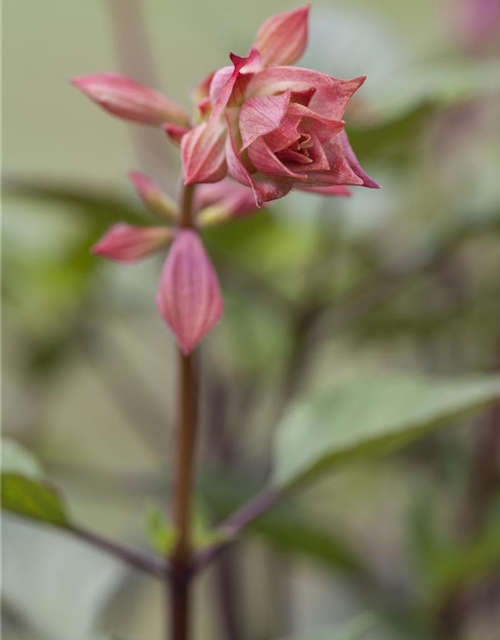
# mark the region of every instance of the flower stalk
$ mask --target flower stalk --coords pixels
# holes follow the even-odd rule
[[[196,437],[197,407],[197,375],[195,357],[191,352],[187,354],[178,348],[179,359],[177,449],[176,474],[174,488],[173,521],[178,534],[171,557],[171,573],[164,576],[170,599],[171,632],[168,636],[172,640],[187,640],[189,632],[190,586],[191,572],[190,568],[192,549],[192,493]],[[183,191],[181,207],[178,224],[181,229],[193,229],[192,209],[194,192],[194,186],[186,186]]]

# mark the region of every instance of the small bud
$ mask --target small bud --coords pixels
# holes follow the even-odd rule
[[[261,53],[263,65],[291,65],[301,57],[307,45],[308,35],[308,16],[310,8],[309,4],[301,8],[273,16],[264,22],[260,28],[253,46]]]
[[[119,262],[132,263],[136,262],[167,246],[172,239],[173,235],[172,230],[166,227],[142,227],[134,226],[124,223],[118,223],[110,228],[97,244],[92,248],[92,252],[97,255]]]
[[[197,221],[201,227],[213,226],[234,218],[239,218],[253,212],[257,209],[253,192],[251,189],[229,179],[212,184],[199,185],[195,194],[195,208],[198,212]]]
[[[162,272],[157,298],[158,307],[164,320],[176,338],[184,353],[188,354],[215,325],[223,314],[223,301],[216,272],[198,236],[194,231],[181,229],[177,234]]]
[[[150,125],[159,125],[168,122],[185,126],[189,126],[189,117],[183,108],[162,94],[144,86],[125,76],[115,73],[100,73],[76,77],[70,80],[72,84],[81,90],[92,100],[110,113],[123,119]]]
[[[176,218],[178,212],[178,208],[175,202],[167,195],[149,178],[145,175],[137,171],[130,171],[128,176],[136,191],[148,210],[156,217],[164,221],[167,220],[171,221]]]

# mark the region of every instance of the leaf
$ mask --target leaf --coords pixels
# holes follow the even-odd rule
[[[470,583],[482,576],[491,574],[497,571],[500,566],[500,514],[497,514],[486,523],[485,527],[469,540],[458,544],[448,541],[448,544],[432,549],[428,556],[424,567],[425,575],[427,580],[426,593],[431,603],[436,606],[443,602],[452,593],[458,590],[465,584]]]
[[[15,442],[6,439],[2,444],[2,457],[1,492],[2,510],[31,519],[40,521],[64,528],[71,528],[71,526],[64,502],[58,491],[50,484],[43,479],[40,467],[34,457]]]
[[[272,484],[284,488],[308,480],[331,467],[365,456],[373,456],[404,445],[448,423],[471,414],[500,397],[500,376],[487,376],[465,379],[449,379],[414,377],[407,375],[392,375],[350,381],[295,405],[278,425],[275,446],[275,466]]]
[[[365,636],[366,632],[372,629],[378,622],[377,616],[371,612],[367,612],[357,617],[353,620],[339,628],[338,626],[327,630],[319,631],[291,637],[281,638],[278,640],[360,640]]]
[[[174,526],[167,521],[164,512],[159,505],[152,503],[147,504],[145,520],[146,532],[148,540],[154,549],[162,555],[167,555],[173,548],[176,538],[176,532]],[[193,516],[193,543],[196,548],[210,545],[218,542],[221,538],[217,531],[210,527],[204,511],[200,505],[196,505]]]
[[[108,605],[116,596],[129,574],[123,564],[88,545],[59,532],[40,527],[28,527],[18,521],[5,519],[2,528],[3,539],[8,550],[3,559],[2,604],[6,604],[19,623],[20,638],[61,640],[66,638],[86,640],[94,637],[100,628]]]
[[[172,549],[175,542],[175,530],[167,521],[164,513],[158,504],[149,503],[146,507],[145,520],[146,536],[153,549],[165,557]]]
[[[6,438],[2,440],[1,461],[1,467],[2,473],[16,473],[26,475],[33,477],[42,477],[42,471],[39,463],[33,455],[13,440]]]

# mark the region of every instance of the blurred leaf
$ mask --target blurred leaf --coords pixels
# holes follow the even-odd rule
[[[71,528],[65,505],[58,491],[50,484],[43,480],[40,467],[32,455],[17,444],[11,441],[5,441],[2,446],[2,457],[1,492],[2,510],[34,520],[45,522],[63,528]]]
[[[372,613],[365,613],[339,628],[337,627],[327,630],[312,632],[298,636],[288,636],[278,640],[361,640],[367,632],[377,625],[378,619],[376,615]]]
[[[444,544],[436,545],[427,549],[427,555],[421,559],[420,567],[424,570],[427,584],[426,594],[431,604],[436,606],[451,593],[460,588],[466,583],[470,583],[483,575],[495,572],[500,566],[500,514],[497,513],[472,539],[458,544],[449,540]]]
[[[167,521],[165,514],[159,505],[155,504],[148,504],[146,511],[145,525],[147,537],[152,547],[162,555],[167,555],[172,549],[176,540],[176,531],[172,524]],[[220,536],[214,529],[210,527],[204,512],[198,504],[193,515],[193,542],[195,547],[201,547],[210,545],[220,540]]]
[[[1,456],[1,469],[2,473],[12,473],[26,475],[37,478],[41,477],[42,473],[41,467],[39,463],[33,455],[13,440],[5,438],[2,439]]]
[[[256,534],[277,547],[281,553],[298,554],[319,562],[323,565],[351,574],[363,575],[363,579],[368,579],[361,563],[347,542],[338,534],[310,521],[296,502],[287,498],[265,514],[254,521],[244,530],[245,534]],[[218,520],[222,520],[251,498],[258,488],[237,478],[224,476],[208,476],[200,485],[200,491],[207,504]]]
[[[24,523],[5,519],[2,528],[4,542],[8,551],[3,558],[2,604],[6,603],[19,623],[19,631],[26,633],[20,637],[57,640],[95,637],[104,611],[128,575],[128,570],[123,564],[103,553],[60,532],[28,526]]]
[[[175,542],[175,530],[167,521],[164,513],[159,505],[150,503],[146,506],[145,521],[145,525],[147,538],[153,549],[165,557],[172,549]]]
[[[294,405],[278,426],[275,447],[275,469],[272,483],[283,488],[309,479],[333,466],[365,456],[373,456],[404,445],[450,422],[471,414],[500,397],[500,376],[459,379],[422,378],[405,375],[353,380]]]

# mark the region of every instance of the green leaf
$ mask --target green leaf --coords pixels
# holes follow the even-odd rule
[[[38,463],[32,455],[15,442],[6,439],[2,444],[1,502],[3,510],[27,518],[48,523],[65,528],[71,528],[71,526],[64,502],[58,491],[50,484],[44,480]]]
[[[467,541],[458,544],[451,542],[446,546],[434,549],[427,559],[424,569],[427,580],[426,594],[433,605],[437,606],[442,602],[452,593],[458,590],[465,584],[470,583],[482,576],[496,572],[500,566],[500,514],[496,514],[477,534]]]
[[[332,467],[363,456],[373,456],[402,446],[448,423],[471,414],[500,397],[500,376],[487,376],[465,379],[449,379],[414,377],[407,375],[392,375],[350,381],[310,399],[301,402],[294,406],[278,425],[275,446],[275,466],[272,484],[283,488],[305,481]]]
[[[146,536],[153,549],[165,557],[172,549],[175,541],[175,530],[168,522],[163,511],[157,504],[149,503],[146,507],[145,520]]]
[[[172,524],[168,522],[163,511],[159,505],[152,503],[147,504],[145,520],[147,537],[152,547],[162,555],[167,555],[172,549],[174,545],[176,537],[176,531]],[[196,505],[193,516],[193,542],[195,547],[200,548],[217,542],[221,539],[219,533],[212,528],[207,520],[205,512],[200,505]]]
[[[32,477],[38,478],[42,476],[42,472],[40,464],[33,455],[13,440],[6,438],[2,440],[1,461],[1,467],[2,473],[12,473],[26,475]]]
[[[372,629],[378,622],[378,618],[372,612],[367,612],[339,628],[338,626],[327,630],[319,631],[291,637],[281,638],[278,640],[360,640],[365,636],[366,632]]]

